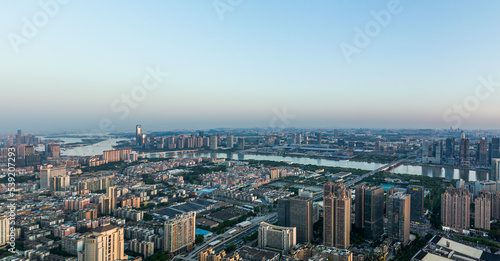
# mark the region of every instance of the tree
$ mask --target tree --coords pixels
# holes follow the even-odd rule
[[[202,235],[198,235],[195,240],[196,245],[197,244],[200,244],[204,242],[204,236]]]

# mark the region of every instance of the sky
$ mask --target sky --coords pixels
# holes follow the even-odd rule
[[[152,0],[146,1],[5,0],[0,2],[0,109],[4,112],[0,133],[10,133],[17,129],[34,132],[103,130],[108,131],[134,130],[136,124],[142,124],[144,130],[268,127],[327,128],[431,128],[500,129],[500,66],[499,1],[381,1],[325,0],[309,1],[237,0],[191,1]]]

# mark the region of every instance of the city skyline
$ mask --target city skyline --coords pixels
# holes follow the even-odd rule
[[[477,3],[458,1],[452,4],[428,2],[388,1],[374,3],[330,2],[325,1],[310,3],[294,1],[286,4],[251,1],[236,1],[224,11],[212,2],[203,3],[172,1],[143,3],[54,1],[3,2],[0,14],[4,19],[0,26],[2,57],[0,74],[5,101],[0,108],[11,113],[0,130],[3,134],[20,128],[29,131],[77,131],[98,129],[102,120],[111,122],[115,130],[123,130],[140,122],[151,130],[187,128],[191,129],[273,127],[323,128],[429,128],[500,129],[497,112],[499,69],[496,63],[500,56],[496,51],[500,38],[495,32],[500,3]],[[147,76],[156,87],[146,91],[145,98],[127,104],[122,95],[131,95],[135,87],[143,85]],[[454,19],[463,16],[475,19]]]

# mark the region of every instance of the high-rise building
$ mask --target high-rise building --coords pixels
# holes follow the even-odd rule
[[[103,151],[103,159],[107,161],[108,162],[116,162],[120,161],[120,156],[121,158],[120,151],[121,150],[105,150],[107,151]]]
[[[416,222],[421,222],[424,216],[424,196],[425,188],[421,186],[409,185],[407,188],[407,194],[411,195],[411,209],[410,220]]]
[[[487,138],[482,137],[478,143],[477,158],[477,164],[479,164],[481,166],[487,166],[489,165],[488,158],[489,160],[488,149],[488,143],[486,139]]]
[[[239,137],[238,140],[238,149],[242,150],[245,149],[245,138],[243,137]]]
[[[322,136],[321,132],[318,132],[316,135],[317,140],[317,144],[321,144],[322,140]]]
[[[211,137],[210,135],[210,149],[215,150],[217,150],[218,146],[218,140],[216,135],[212,135]]]
[[[233,148],[234,146],[234,139],[233,135],[227,135],[226,138],[226,144],[227,148]]]
[[[384,190],[381,186],[368,187],[364,192],[364,230],[364,236],[370,239],[374,240],[378,238],[383,234],[384,230],[384,220],[383,222],[384,212],[383,210],[384,206]]]
[[[491,163],[492,165],[492,175],[491,179],[495,181],[500,181],[500,158],[494,158]]]
[[[60,176],[53,176],[49,178],[49,190],[52,191],[66,191],[70,186],[70,176],[68,175],[62,175]]]
[[[0,246],[2,246],[8,243],[9,241],[9,232],[10,234],[9,228],[10,230],[9,218],[6,216],[0,216]]]
[[[460,148],[460,165],[469,165],[470,163],[469,153],[470,141],[467,137],[466,139],[464,134],[463,134],[461,139]]]
[[[142,137],[142,129],[141,125],[136,125],[136,146],[141,147],[143,145],[142,140],[143,140]]]
[[[22,139],[23,138],[22,134],[22,130],[17,130],[16,139],[16,145],[20,145],[23,144]]]
[[[296,244],[296,227],[283,227],[272,225],[261,221],[258,231],[258,244],[259,248],[273,250],[280,250],[284,254],[288,253]]]
[[[441,218],[443,226],[450,227],[457,229],[468,229],[470,226],[470,206],[471,196],[469,191],[463,187],[459,189],[449,187],[441,196]]]
[[[107,188],[107,197],[109,197],[110,201],[110,212],[112,212],[116,209],[117,205],[117,192],[116,187],[112,186],[111,186]]]
[[[446,145],[445,152],[445,158],[449,161],[452,159],[454,159],[455,151],[455,139],[454,137],[450,137],[446,139],[446,142],[445,147]]]
[[[500,192],[496,191],[498,192],[493,193],[491,199],[492,210],[491,211],[491,218],[495,220],[499,220],[500,218]]]
[[[363,229],[364,225],[364,199],[365,191],[368,187],[366,185],[362,184],[358,186],[357,185],[355,192],[356,193],[355,198],[355,227],[360,230]]]
[[[326,246],[345,249],[349,248],[350,244],[351,216],[351,191],[340,182],[339,185],[333,187],[333,192],[331,192],[324,198],[323,227],[323,244]]]
[[[491,212],[492,208],[491,203],[492,195],[488,192],[484,190],[480,192],[474,202],[475,204],[475,227],[483,229],[490,230],[490,226]]]
[[[59,145],[52,143],[48,143],[50,144],[46,144],[45,149],[45,156],[48,157],[55,159],[61,158],[60,157],[60,145]]]
[[[195,240],[196,218],[196,212],[189,212],[178,215],[174,218],[166,221],[164,227],[164,246],[163,250],[172,253],[177,254],[185,252],[192,248]]]
[[[310,243],[312,239],[313,225],[313,202],[311,198],[303,197],[297,197],[282,199],[278,199],[278,226],[287,227],[296,227],[296,243]]]
[[[410,214],[411,196],[407,194],[399,193],[395,193],[388,198],[388,221],[387,230],[389,238],[400,242],[404,245],[408,244],[409,239],[410,229]]]
[[[86,238],[85,243],[85,248],[84,261],[101,261],[124,260],[128,258],[124,253],[124,229],[113,226],[113,225],[108,224],[96,228],[92,231],[92,235]]]
[[[490,163],[492,159],[496,158],[500,158],[500,138],[497,137],[493,137],[491,142],[490,144],[489,153],[489,157]]]
[[[50,181],[51,177],[62,176],[66,175],[67,174],[65,165],[62,167],[45,167],[40,170],[40,188],[43,189],[49,189],[50,187]]]

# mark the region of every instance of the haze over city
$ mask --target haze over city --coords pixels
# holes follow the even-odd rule
[[[498,47],[500,42],[497,26],[500,22],[498,2],[455,1],[451,3],[428,1],[286,1],[235,1],[233,6],[217,6],[209,1],[161,1],[135,2],[113,1],[61,1],[57,9],[45,8],[36,1],[8,1],[0,4],[0,35],[4,36],[0,44],[0,86],[3,98],[0,109],[8,113],[0,129],[0,133],[9,133],[19,129],[34,132],[72,131],[79,132],[99,128],[101,119],[109,119],[116,130],[128,130],[138,122],[152,130],[188,128],[192,129],[261,127],[332,128],[439,128],[500,129],[498,110],[500,72]],[[148,68],[168,73],[158,85],[124,114],[122,97],[131,93],[149,73]],[[481,78],[495,88],[481,90],[484,99],[466,100],[471,97],[478,98],[476,88],[483,83]],[[462,115],[453,106],[471,102]],[[283,114],[289,115],[285,122],[279,116]]]

